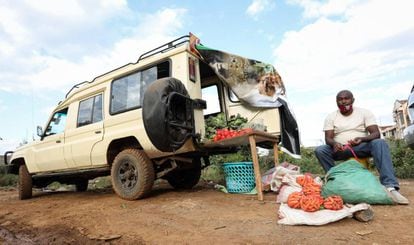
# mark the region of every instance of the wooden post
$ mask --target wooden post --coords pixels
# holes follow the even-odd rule
[[[278,150],[277,142],[276,144],[275,142],[273,147],[274,153],[274,161],[275,167],[277,167],[279,163]]]
[[[257,151],[256,146],[256,141],[254,135],[250,135],[249,138],[249,142],[251,150],[251,154],[253,162],[255,177],[256,187],[258,195],[258,200],[263,201],[263,195],[262,186],[260,169]]]

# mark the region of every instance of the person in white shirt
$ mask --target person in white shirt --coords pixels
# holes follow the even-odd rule
[[[336,99],[338,110],[329,114],[325,120],[324,127],[326,145],[321,145],[315,149],[315,155],[326,172],[335,165],[335,160],[345,160],[354,157],[354,153],[358,158],[373,157],[375,165],[380,175],[380,182],[386,187],[394,201],[399,204],[408,204],[409,200],[399,193],[399,184],[394,172],[393,165],[388,145],[385,140],[380,138],[380,132],[373,114],[368,110],[361,108],[353,107],[354,99],[353,94],[348,90],[342,90],[337,94]]]

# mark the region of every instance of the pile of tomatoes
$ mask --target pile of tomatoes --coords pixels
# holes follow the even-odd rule
[[[213,141],[216,142],[221,140],[235,137],[240,136],[253,132],[253,129],[251,128],[247,128],[239,130],[234,130],[225,128],[223,129],[217,129],[216,132],[215,137],[214,135]]]

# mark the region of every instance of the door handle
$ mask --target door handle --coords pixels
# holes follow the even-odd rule
[[[61,143],[61,140],[56,140],[56,143]]]
[[[97,130],[96,132],[95,130],[95,134],[99,134],[103,132],[101,130]]]

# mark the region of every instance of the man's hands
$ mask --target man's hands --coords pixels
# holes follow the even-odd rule
[[[362,138],[360,137],[356,137],[356,138],[349,140],[348,143],[349,145],[353,146],[360,145],[358,144],[362,143]]]
[[[356,146],[363,142],[362,138],[361,137],[357,137],[348,141],[348,145],[352,147],[355,146]],[[333,145],[334,152],[340,152],[345,150],[346,148],[346,146],[341,144],[342,143],[335,142]]]
[[[334,137],[334,131],[332,130],[328,130],[326,131],[325,132],[325,140],[327,144],[332,146],[335,153],[336,152],[341,152],[345,150],[347,148],[346,145],[342,145],[341,143],[335,142]],[[371,137],[376,136],[374,135],[370,135],[366,137],[355,137],[354,139],[350,139],[347,143],[347,145],[352,146],[350,147],[356,146],[370,139],[368,138]],[[372,130],[373,132],[375,131],[373,130]]]
[[[344,150],[344,146],[341,144],[336,142],[336,144],[335,142],[333,146],[334,152],[336,152],[340,151],[340,152]]]

